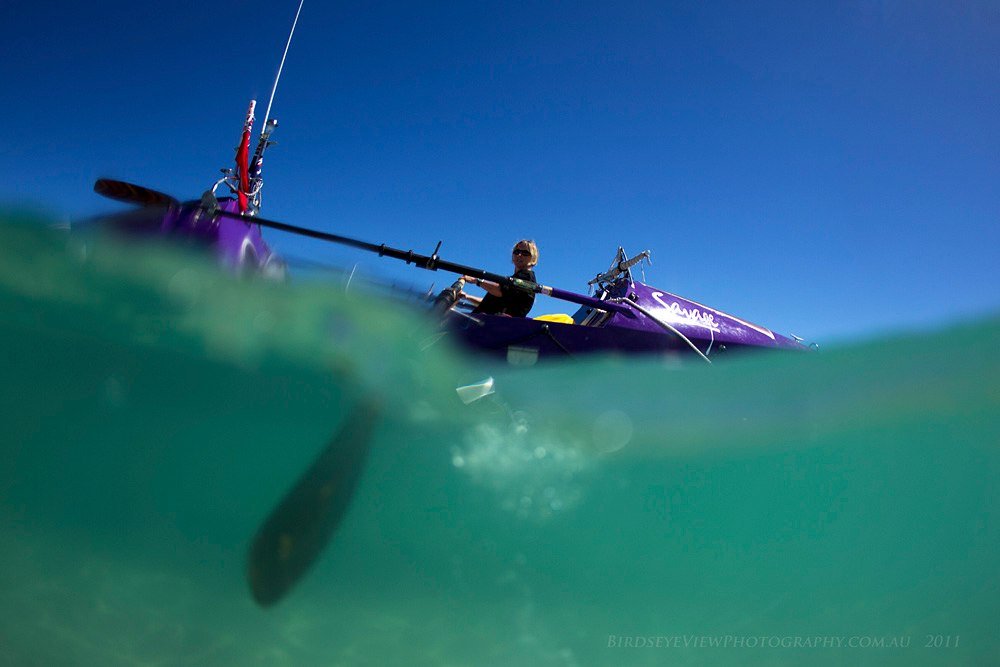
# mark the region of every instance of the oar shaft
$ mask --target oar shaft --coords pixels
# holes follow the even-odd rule
[[[232,212],[218,211],[218,214],[242,219],[249,223],[368,251],[396,259],[402,260],[419,268],[435,271],[439,270],[474,277],[512,286],[530,292],[543,294],[561,300],[599,309],[632,314],[632,310],[626,305],[606,302],[592,297],[567,291],[533,282],[489,272],[479,268],[464,265],[444,260],[435,255],[423,255],[410,250],[403,250],[380,244],[376,244],[344,236],[301,227],[258,217],[244,216]]]

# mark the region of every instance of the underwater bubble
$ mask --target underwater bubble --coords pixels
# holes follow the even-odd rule
[[[612,453],[625,447],[631,439],[633,434],[633,426],[631,418],[625,413],[619,410],[608,410],[599,415],[594,422],[591,435],[595,448],[604,453]]]
[[[540,521],[551,519],[554,512],[562,512],[578,504],[583,496],[583,473],[591,468],[593,461],[575,440],[568,439],[561,433],[544,433],[524,428],[525,416],[519,413],[518,418],[496,423],[480,423],[466,431],[462,447],[452,447],[451,458],[453,467],[461,470],[474,483],[496,495],[498,507],[522,519]]]
[[[529,417],[527,413],[523,411],[514,411],[510,416],[513,427],[515,433],[519,434],[523,434],[527,433],[529,426]]]

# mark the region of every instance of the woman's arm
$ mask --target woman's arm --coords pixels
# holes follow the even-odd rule
[[[469,276],[464,276],[466,283],[477,285],[494,296],[499,297],[503,295],[500,285],[498,283]]]

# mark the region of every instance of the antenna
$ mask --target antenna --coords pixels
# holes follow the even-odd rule
[[[278,83],[288,51],[294,33],[304,0],[300,0],[293,24],[288,37],[282,58],[280,62],[266,111],[264,117],[264,127],[266,127],[268,119],[270,121],[270,112]]]
[[[251,181],[249,194],[251,198],[251,214],[255,214],[260,209],[260,193],[263,184],[261,176],[263,155],[268,146],[272,144],[270,137],[277,124],[277,120],[269,117],[278,84],[304,1],[300,0],[299,4],[285,47],[274,82],[265,114],[259,139],[253,158],[250,163]]]

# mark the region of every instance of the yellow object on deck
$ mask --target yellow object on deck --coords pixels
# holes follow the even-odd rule
[[[541,321],[552,322],[567,324],[573,324],[574,322],[572,316],[565,314],[548,314],[544,315],[533,318],[533,319]]]

